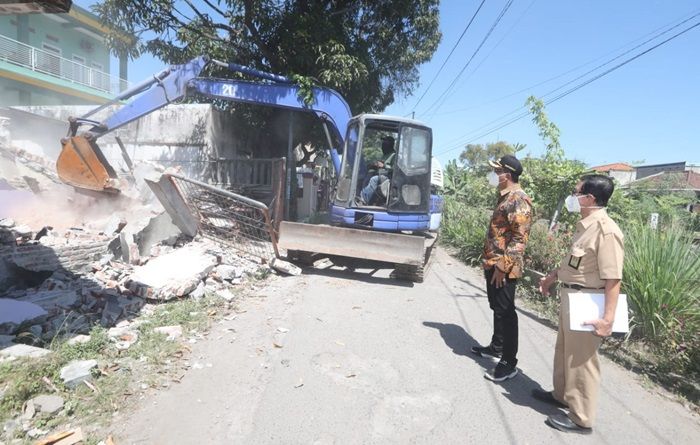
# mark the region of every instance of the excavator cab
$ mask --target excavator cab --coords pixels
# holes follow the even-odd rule
[[[427,230],[429,225],[429,215],[431,203],[431,157],[432,135],[431,129],[418,121],[396,117],[365,114],[353,118],[348,125],[343,152],[343,158],[337,184],[331,217],[332,223],[390,231],[412,230]]]

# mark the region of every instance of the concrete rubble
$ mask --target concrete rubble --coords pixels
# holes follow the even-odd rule
[[[38,346],[47,345],[58,335],[76,343],[89,341],[88,333],[97,324],[109,329],[136,318],[146,305],[181,298],[200,298],[219,295],[230,301],[235,296],[232,287],[244,281],[247,276],[255,276],[263,266],[207,239],[183,235],[141,178],[141,186],[110,199],[79,194],[58,180],[53,160],[41,155],[41,149],[28,144],[29,149],[0,141],[0,297],[0,361],[13,360],[19,357],[37,357],[50,352]],[[110,337],[122,350],[139,340],[133,325],[131,329],[112,331]],[[153,176],[164,169],[156,165],[144,164],[134,170],[134,176]],[[167,331],[168,338],[182,335]]]
[[[60,376],[66,386],[70,388],[74,388],[81,383],[92,379],[92,370],[98,366],[97,361],[95,360],[82,360],[71,362],[60,370]]]
[[[36,397],[31,400],[32,404],[34,405],[39,412],[49,414],[54,414],[63,408],[64,402],[63,398],[59,396],[53,395],[41,395]]]

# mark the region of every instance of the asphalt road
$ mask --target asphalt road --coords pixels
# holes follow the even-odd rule
[[[557,410],[529,397],[535,387],[551,388],[551,366],[556,332],[526,312],[519,311],[520,329],[519,375],[498,385],[483,378],[483,372],[495,363],[471,354],[468,349],[478,342],[487,342],[491,334],[491,317],[480,272],[457,262],[438,249],[424,283],[415,285],[389,280],[387,270],[370,275],[368,271],[310,270],[300,277],[273,278],[257,298],[247,298],[240,306],[247,311],[215,325],[207,339],[195,345],[190,361],[204,365],[189,370],[180,383],[145,397],[137,408],[114,420],[115,443],[182,444],[445,444],[639,443],[700,444],[700,418],[646,385],[632,373],[602,358],[603,379],[598,418],[592,437],[561,433],[545,425],[545,417]]]

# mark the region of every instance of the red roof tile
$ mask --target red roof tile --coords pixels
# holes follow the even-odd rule
[[[634,167],[630,166],[629,164],[623,163],[613,163],[609,164],[592,167],[592,171],[593,170],[600,172],[608,172],[613,170],[616,171],[634,171]]]

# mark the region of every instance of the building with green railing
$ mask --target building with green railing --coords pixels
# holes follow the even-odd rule
[[[58,14],[22,14],[0,15],[0,106],[61,105],[99,104],[110,100],[127,86],[127,58],[119,59],[119,76],[111,76],[110,55],[104,38],[108,30],[101,24],[96,16],[74,4],[69,12]]]

